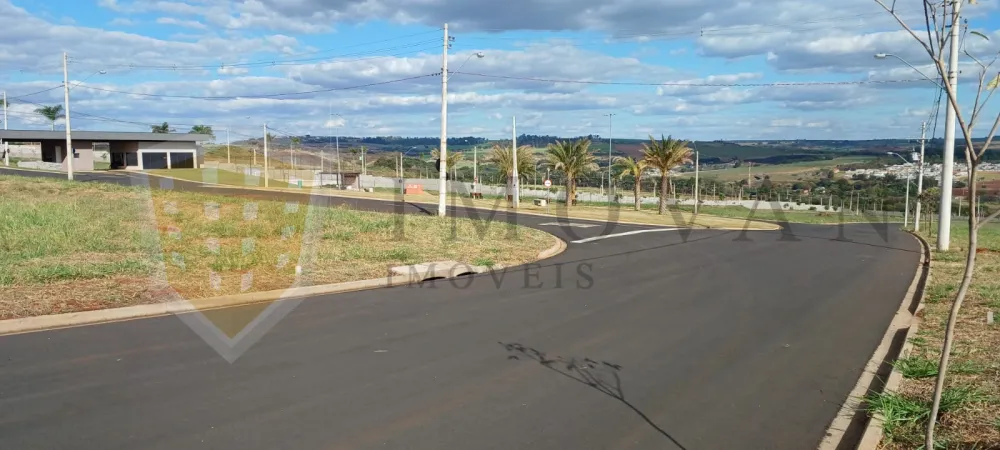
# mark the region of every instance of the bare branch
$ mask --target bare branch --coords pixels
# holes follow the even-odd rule
[[[977,230],[990,221],[997,218],[1000,214],[1000,209],[996,210],[998,211],[995,211],[988,216],[979,221],[976,225],[976,230]]]
[[[998,115],[993,125],[985,143],[980,151],[976,155],[977,160],[981,158],[985,153],[991,144],[995,134],[1000,126],[1000,112]]]
[[[891,15],[916,41],[922,45],[927,53],[933,58],[935,57],[935,53],[930,46],[919,38],[916,34],[902,19],[898,14],[894,12],[888,7],[884,4],[882,0],[873,0]]]

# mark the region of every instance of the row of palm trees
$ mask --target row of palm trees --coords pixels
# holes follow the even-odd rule
[[[688,146],[689,142],[662,136],[659,140],[651,136],[649,142],[643,144],[641,159],[627,156],[614,158],[613,168],[618,170],[620,179],[631,177],[634,181],[635,210],[641,210],[640,183],[648,169],[657,169],[660,177],[659,214],[664,214],[666,210],[668,180],[670,171],[678,166],[691,162],[692,151]],[[546,166],[554,171],[564,173],[566,182],[567,207],[571,207],[576,194],[576,181],[578,177],[598,170],[597,157],[590,149],[591,142],[588,138],[574,141],[561,141],[548,145],[545,160]],[[513,157],[510,145],[498,144],[493,145],[488,159],[499,167],[501,172],[507,175],[509,184],[513,179]],[[530,146],[520,146],[517,151],[518,175],[527,179],[536,169],[535,157]],[[453,152],[448,155],[448,166],[453,168],[462,158],[461,153]]]

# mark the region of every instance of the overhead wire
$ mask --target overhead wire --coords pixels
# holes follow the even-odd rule
[[[468,72],[448,71],[453,74],[462,74],[487,78],[571,84],[637,86],[660,86],[683,87],[782,87],[805,86],[836,85],[888,84],[897,83],[926,82],[922,79],[898,80],[867,80],[845,81],[823,81],[789,82],[753,83],[702,83],[668,82],[595,81],[589,80],[555,79],[517,76],[496,75]]]
[[[359,56],[369,56],[357,60],[373,59],[395,55],[373,55],[378,52],[397,51],[403,49],[412,49],[416,47],[421,47],[416,50],[410,50],[405,53],[412,53],[422,51],[434,47],[440,46],[440,39],[430,39],[401,45],[355,52],[311,58],[295,59],[282,59],[276,58],[247,62],[224,63],[208,65],[154,65],[132,64],[110,64],[102,62],[89,62],[71,59],[70,63],[75,64],[108,67],[120,67],[132,69],[151,70],[191,70],[198,71],[225,68],[237,68],[283,66],[306,65],[304,63]]]
[[[306,91],[253,95],[211,96],[177,95],[167,94],[156,94],[126,91],[102,88],[81,84],[79,87],[92,90],[145,97],[191,99],[216,100],[257,99],[268,99],[272,98],[328,92],[357,89],[408,81],[440,75],[440,73],[426,74],[390,80],[351,86],[318,89]]]

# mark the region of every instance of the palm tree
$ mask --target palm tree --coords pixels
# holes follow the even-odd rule
[[[549,144],[547,151],[549,165],[555,170],[564,172],[566,178],[567,208],[571,206],[575,198],[576,188],[576,177],[583,174],[597,169],[595,156],[589,152],[590,139],[580,139],[572,142],[566,141],[557,141],[553,144]]]
[[[194,125],[189,132],[191,134],[200,134],[209,135],[214,137],[214,133],[211,125]]]
[[[162,125],[152,125],[151,127],[151,131],[152,133],[163,134],[170,133],[170,128],[168,123],[164,121]]]
[[[662,138],[658,141],[650,135],[650,143],[643,143],[643,160],[647,165],[660,171],[660,183],[659,214],[666,214],[666,200],[669,171],[678,166],[691,161],[692,150],[687,147],[688,142],[680,140],[675,140],[671,137]]]
[[[640,193],[641,184],[641,178],[647,164],[645,160],[637,160],[631,157],[626,156],[624,157],[617,157],[614,162],[614,166],[621,171],[619,177],[623,179],[627,176],[632,176],[634,179],[634,206],[636,211],[641,211],[641,205]]]
[[[499,143],[494,143],[487,159],[495,164],[499,167],[499,173],[506,177],[508,189],[512,188],[513,178],[513,154],[510,146]],[[535,173],[536,168],[535,161],[535,157],[531,146],[526,145],[524,146],[519,146],[517,152],[517,170],[519,179],[525,179]]]
[[[53,106],[44,106],[37,108],[34,112],[44,117],[50,121],[51,126],[51,130],[54,131],[55,121],[62,117],[62,113],[63,105],[55,105]]]
[[[463,160],[464,154],[457,151],[448,151],[447,154],[446,169],[455,169],[459,163]],[[431,155],[432,159],[440,159],[440,150],[436,148],[432,150]]]

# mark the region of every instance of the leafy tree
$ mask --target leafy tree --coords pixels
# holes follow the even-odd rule
[[[54,132],[55,123],[57,120],[63,117],[62,111],[64,107],[61,105],[56,105],[52,106],[44,106],[37,108],[34,112],[44,117],[50,121],[51,129]]]
[[[571,206],[575,198],[576,188],[576,177],[597,169],[596,158],[588,149],[591,143],[590,139],[580,139],[573,141],[557,141],[553,144],[549,144],[547,148],[547,157],[549,165],[556,171],[561,171],[566,175],[567,209]]]
[[[650,143],[643,143],[643,159],[647,165],[660,171],[660,185],[659,214],[666,214],[666,204],[667,188],[670,170],[682,164],[691,162],[692,150],[687,147],[687,141],[676,140],[671,137],[662,138],[658,141],[650,135]]]
[[[162,125],[152,125],[151,128],[151,132],[154,133],[164,134],[172,132],[171,131],[171,130],[168,123],[164,121]]]
[[[511,186],[513,179],[513,154],[510,145],[506,145],[499,143],[494,143],[488,156],[487,160],[497,165],[500,173],[506,177],[508,186]],[[535,159],[532,147],[527,145],[518,147],[517,156],[517,163],[518,175],[520,179],[525,179],[535,173]],[[449,163],[449,167],[454,167],[451,162],[451,156],[454,152],[448,155]],[[432,154],[436,156],[436,150]]]
[[[619,177],[623,179],[628,176],[634,177],[634,207],[637,212],[641,209],[641,201],[640,196],[641,180],[642,174],[647,166],[645,160],[637,160],[631,157],[617,157],[614,162],[614,167],[621,171]]]
[[[209,135],[214,137],[214,133],[212,127],[209,125],[194,125],[189,132],[191,134],[200,134]]]

